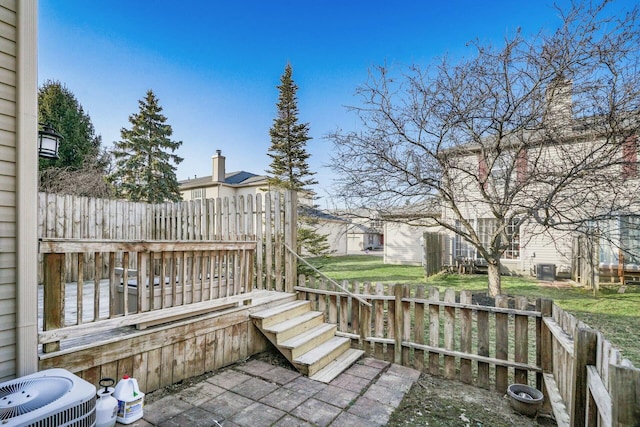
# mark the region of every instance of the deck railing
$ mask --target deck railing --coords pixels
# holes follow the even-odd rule
[[[135,325],[139,328],[204,313],[212,310],[240,304],[246,301],[255,284],[254,273],[256,242],[246,241],[140,241],[40,239],[40,252],[43,256],[44,272],[40,317],[42,324],[39,340],[44,352],[59,351],[61,340],[80,337],[123,326]],[[65,283],[65,267],[72,254],[79,274],[75,283]],[[91,277],[84,277],[84,263],[90,256],[96,273]]]
[[[480,387],[504,393],[510,383],[527,384],[545,392],[547,410],[553,413],[559,426],[635,426],[640,416],[640,371],[627,360],[598,332],[590,329],[547,299],[538,299],[533,307],[525,297],[508,298],[500,296],[495,299],[495,306],[479,305],[471,292],[446,289],[443,296],[435,286],[426,291],[423,286],[391,285],[343,282],[342,286],[350,292],[337,291],[324,280],[300,276],[296,289],[304,299],[311,301],[313,309],[324,312],[330,322],[338,324],[338,334],[351,338],[353,346],[363,349],[372,356]],[[371,302],[372,308],[360,303],[359,298]]]

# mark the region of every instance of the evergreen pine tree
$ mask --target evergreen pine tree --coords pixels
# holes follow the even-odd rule
[[[309,128],[309,123],[298,123],[298,112],[296,92],[298,88],[292,78],[292,66],[288,63],[281,78],[281,84],[277,86],[279,93],[279,97],[277,105],[277,115],[270,130],[271,144],[268,155],[272,160],[268,172],[270,176],[268,181],[271,187],[289,189],[297,191],[308,191],[311,185],[317,184],[316,180],[312,178],[315,173],[310,170],[307,161],[310,156],[306,150],[306,143],[312,138],[308,136]]]
[[[298,87],[293,81],[291,64],[287,65],[278,85],[279,97],[277,105],[277,115],[270,130],[271,145],[267,154],[271,159],[268,182],[271,188],[294,190],[306,197],[312,194],[310,186],[318,183],[313,177],[315,173],[310,170],[307,160],[311,157],[306,150],[306,144],[309,139],[309,123],[299,123],[298,116],[297,98],[296,94]],[[313,256],[318,256],[326,254],[330,247],[327,241],[327,236],[317,232],[317,219],[308,213],[313,211],[307,206],[298,209],[298,246]]]
[[[181,198],[175,172],[176,166],[184,159],[172,153],[181,146],[182,141],[174,141],[170,139],[173,132],[171,126],[166,124],[167,118],[161,114],[162,108],[152,90],[148,90],[145,98],[139,101],[139,112],[130,116],[131,129],[121,128],[121,140],[116,142],[113,152],[115,163],[115,171],[109,178],[115,187],[116,195],[134,201],[143,201],[151,203],[160,203],[166,201],[179,201]]]
[[[85,111],[73,93],[62,83],[58,81],[48,80],[38,90],[38,121],[55,129],[63,137],[59,147],[59,159],[39,159],[39,190],[64,194],[71,194],[84,196],[107,197],[110,192],[110,188],[106,181],[107,168],[109,164],[109,158],[106,152],[101,148],[101,137],[95,134],[95,130],[90,117]]]
[[[62,82],[47,80],[38,90],[38,121],[54,128],[63,138],[59,147],[59,158],[54,160],[41,159],[40,168],[57,167],[69,167],[75,169],[80,168],[86,159],[100,157],[100,150],[101,138],[95,135],[95,131],[89,115],[85,113],[83,108],[74,95]]]

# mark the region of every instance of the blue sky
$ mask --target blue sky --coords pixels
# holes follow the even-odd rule
[[[316,188],[322,208],[331,207],[332,172],[328,167],[332,145],[324,136],[337,129],[350,130],[357,126],[356,118],[344,107],[357,104],[355,89],[366,81],[368,69],[384,63],[399,67],[425,63],[446,53],[459,57],[473,53],[465,44],[474,38],[497,43],[520,27],[527,33],[535,33],[542,27],[555,27],[559,20],[550,0],[471,1],[467,0],[432,1],[326,0],[185,1],[149,0],[39,0],[39,83],[52,79],[61,81],[76,95],[108,148],[119,138],[121,127],[129,128],[128,116],[138,111],[138,102],[150,88],[154,90],[174,132],[173,139],[184,141],[178,153],[184,160],[177,169],[177,178],[211,175],[211,156],[220,148],[227,159],[227,171],[244,170],[262,175],[268,167],[269,129],[275,116],[278,92],[276,86],[287,62],[292,63],[294,80],[298,86],[300,121],[310,122],[310,165],[320,183]]]

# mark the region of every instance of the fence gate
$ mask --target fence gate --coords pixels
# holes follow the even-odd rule
[[[424,256],[423,262],[425,273],[426,277],[439,273],[442,269],[443,241],[443,235],[432,232],[425,232],[423,236],[424,244],[423,250]]]
[[[596,235],[589,236],[582,234],[574,237],[572,245],[572,279],[588,288],[592,288],[597,291],[599,287],[599,237]]]

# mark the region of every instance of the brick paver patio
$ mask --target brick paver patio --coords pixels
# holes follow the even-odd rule
[[[404,395],[420,375],[418,371],[371,358],[366,358],[359,361],[328,384],[319,383],[302,376],[294,370],[272,365],[261,360],[253,360],[225,368],[205,380],[175,394],[163,397],[145,406],[143,419],[129,425],[135,427],[157,426],[250,427],[275,426],[334,426],[384,426]]]

